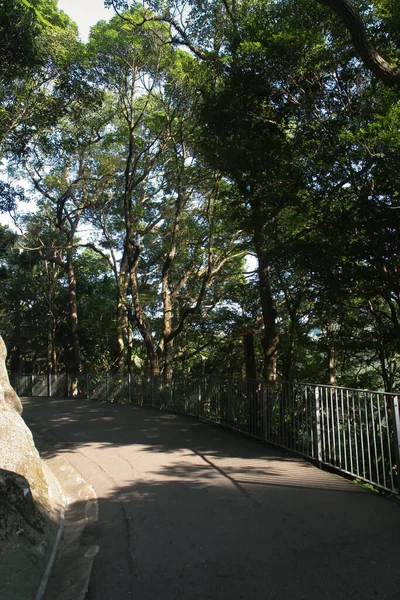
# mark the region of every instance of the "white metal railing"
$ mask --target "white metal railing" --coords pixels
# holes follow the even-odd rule
[[[400,493],[400,421],[399,400],[397,394],[311,384],[283,383],[272,386],[261,380],[205,376],[194,378],[175,378],[168,387],[156,379],[127,375],[80,373],[76,378],[66,374],[52,375],[10,375],[15,391],[21,396],[38,396],[67,397],[72,395],[72,384],[74,380],[78,395],[92,399],[165,408],[220,424],[298,453],[315,461],[390,492]]]

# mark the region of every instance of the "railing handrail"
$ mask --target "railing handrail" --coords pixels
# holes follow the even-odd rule
[[[174,379],[187,379],[196,380],[204,378],[213,378],[223,380],[230,380],[242,382],[255,382],[273,387],[274,385],[278,386],[287,385],[340,390],[363,393],[369,393],[378,394],[395,397],[400,395],[400,391],[390,392],[384,390],[380,390],[365,388],[358,388],[336,385],[317,383],[299,381],[277,380],[274,384],[263,378],[247,378],[234,375],[223,375],[208,373],[207,374],[187,375],[179,374],[174,376]],[[73,376],[82,377],[86,375],[100,377],[119,377],[122,379],[127,376],[135,376],[138,378],[145,378],[149,380],[155,376],[149,376],[132,372],[116,373],[109,371],[100,372],[96,371],[88,371],[84,370],[77,373],[70,371],[61,371],[57,373],[15,373],[9,372],[10,379],[14,377],[29,377],[27,376],[42,377]],[[156,376],[161,380],[163,376]]]

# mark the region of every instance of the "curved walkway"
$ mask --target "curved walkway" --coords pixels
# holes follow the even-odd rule
[[[397,599],[400,591],[400,506],[398,502],[375,494],[338,476],[326,473],[299,459],[233,433],[183,417],[155,410],[85,401],[32,398],[24,400],[24,417],[29,424],[47,431],[48,456],[64,456],[95,490],[98,497],[99,521],[85,528],[85,542],[101,547],[95,558],[87,598],[91,600],[211,600],[362,599]]]

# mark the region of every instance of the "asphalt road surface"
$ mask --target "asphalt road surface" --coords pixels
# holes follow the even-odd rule
[[[87,526],[84,533],[86,541],[101,547],[94,561],[87,598],[91,600],[211,600],[362,599],[400,599],[400,503],[371,492],[338,476],[321,471],[300,459],[234,433],[184,417],[156,410],[86,401],[31,398],[24,401],[24,419],[48,430],[51,443],[47,456],[64,456],[94,488],[98,496],[99,522]]]

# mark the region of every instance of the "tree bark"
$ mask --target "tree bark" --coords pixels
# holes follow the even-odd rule
[[[116,323],[116,333],[118,349],[117,365],[118,371],[120,374],[124,371],[126,356],[126,342],[128,321],[126,301],[128,284],[128,274],[126,270],[126,260],[123,258],[121,262],[121,266],[120,271],[116,278],[117,288],[117,300]]]
[[[72,247],[67,248],[67,265],[68,287],[68,299],[70,323],[71,335],[72,357],[72,396],[76,396],[78,393],[78,374],[81,368],[81,360],[80,345],[78,329],[78,310],[77,303],[76,282],[75,271],[74,273],[72,254]]]
[[[332,11],[336,13],[343,23],[350,34],[354,46],[356,50],[366,67],[372,72],[386,85],[391,87],[395,86],[400,88],[400,68],[391,64],[382,57],[377,51],[369,39],[364,23],[359,13],[349,0],[316,0],[320,5],[329,7]]]
[[[329,385],[334,386],[336,385],[335,358],[335,348],[333,344],[330,344],[328,348],[328,369],[329,381]]]
[[[248,333],[243,336],[244,353],[245,363],[245,370],[247,379],[256,379],[257,375],[256,370],[255,358],[254,349],[254,337],[252,333]]]
[[[134,248],[130,247],[131,260],[129,262],[129,272],[131,289],[132,295],[133,313],[136,323],[145,345],[152,376],[159,377],[160,373],[159,357],[154,345],[140,302],[138,281],[137,274],[137,265],[140,252],[140,247],[138,246]]]
[[[53,316],[51,316],[51,321],[49,326],[48,337],[47,362],[47,372],[50,374],[56,374],[57,370],[57,361],[56,344],[55,340],[56,336],[56,325],[55,320]]]
[[[279,337],[276,320],[277,314],[274,304],[270,283],[270,267],[264,256],[257,254],[259,264],[258,268],[260,297],[264,326],[263,348],[264,352],[264,375],[267,381],[272,384],[276,384],[277,374],[277,362],[279,341]]]
[[[277,361],[279,341],[279,337],[276,320],[277,316],[277,312],[275,308],[270,282],[270,267],[267,254],[264,249],[263,220],[257,198],[251,204],[253,216],[253,242],[258,262],[258,282],[261,306],[264,328],[263,345],[264,365],[264,378],[271,384],[275,384],[277,377]]]
[[[289,335],[289,346],[287,351],[283,359],[283,366],[282,368],[284,381],[292,381],[293,377],[293,361],[295,349],[295,324],[292,320],[290,324]]]
[[[45,269],[47,280],[47,288],[46,297],[48,308],[49,319],[48,320],[48,333],[47,356],[47,373],[52,374],[56,374],[57,370],[57,362],[56,339],[57,324],[53,302],[53,292],[57,277],[57,271],[55,262],[51,260],[49,261],[45,259]],[[53,253],[53,259],[55,256],[55,250]]]
[[[173,340],[165,342],[171,334],[172,330],[172,303],[169,288],[169,277],[168,279],[169,270],[166,266],[168,259],[164,265],[162,283],[163,311],[163,317],[164,359],[164,383],[168,385],[171,383],[173,374]]]

